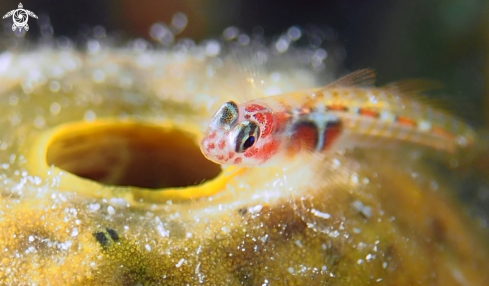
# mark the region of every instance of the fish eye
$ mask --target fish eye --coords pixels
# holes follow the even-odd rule
[[[233,136],[234,140],[235,152],[240,153],[244,152],[255,144],[259,137],[260,131],[258,124],[252,121],[244,121],[236,126],[234,129]]]
[[[218,128],[224,125],[232,125],[236,123],[238,119],[239,115],[239,111],[238,106],[235,102],[231,101],[229,101],[224,104],[221,107],[215,114],[212,119],[211,126],[214,128]]]

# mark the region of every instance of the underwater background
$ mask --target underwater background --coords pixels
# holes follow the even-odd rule
[[[370,0],[300,1],[214,0],[206,1],[179,0],[159,1],[155,0],[137,1],[104,1],[88,0],[82,1],[28,0],[21,3],[40,16],[44,16],[44,20],[30,22],[32,29],[24,36],[33,40],[43,35],[65,36],[82,43],[87,40],[91,28],[101,25],[110,35],[120,39],[131,39],[136,37],[149,38],[149,28],[156,22],[170,23],[174,13],[181,12],[187,16],[188,24],[178,37],[189,37],[197,41],[220,36],[226,27],[235,26],[250,34],[254,31],[270,37],[278,35],[294,25],[305,27],[311,26],[329,33],[341,44],[345,51],[343,66],[350,71],[368,67],[376,69],[381,83],[412,77],[428,78],[441,80],[458,100],[471,100],[470,108],[480,109],[487,93],[486,76],[487,67],[488,3],[482,0],[459,1],[455,0],[413,1]],[[8,11],[19,2],[9,0],[0,2],[0,11]],[[4,33],[11,33],[9,22],[4,21]],[[477,110],[477,114],[483,114],[482,110]],[[42,25],[49,28],[41,29]]]

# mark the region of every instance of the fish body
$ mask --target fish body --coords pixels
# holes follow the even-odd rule
[[[380,87],[371,86],[374,75],[373,70],[365,69],[347,76],[325,87],[260,98],[239,104],[231,101],[225,103],[214,115],[201,143],[201,149],[205,156],[216,163],[227,165],[256,166],[273,164],[306,153],[327,153],[359,147],[373,147],[403,143],[410,143],[453,154],[462,149],[470,148],[475,142],[475,132],[466,124],[450,115],[416,99],[415,95],[427,89],[426,82],[414,81],[407,81]]]

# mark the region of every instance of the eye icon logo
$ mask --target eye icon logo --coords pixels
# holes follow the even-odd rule
[[[9,12],[3,16],[3,19],[12,16],[13,20],[12,32],[13,31],[15,31],[17,27],[21,32],[23,28],[25,31],[29,31],[29,27],[27,23],[28,21],[29,16],[33,17],[37,19],[39,17],[32,12],[28,10],[23,9],[23,5],[19,2],[18,9]]]

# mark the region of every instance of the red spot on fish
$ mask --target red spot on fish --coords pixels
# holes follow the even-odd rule
[[[234,164],[240,164],[242,162],[242,158],[240,157],[238,157],[234,159]]]
[[[257,113],[253,115],[254,119],[255,119],[261,124],[267,123],[266,122],[266,118],[264,114],[262,113]]]
[[[261,111],[267,109],[263,106],[258,104],[250,104],[246,106],[245,109],[248,112],[252,112]]]
[[[217,133],[214,131],[212,131],[208,136],[209,139],[213,139],[216,137]]]
[[[263,126],[262,130],[261,135],[262,138],[266,138],[268,135],[272,133],[273,129],[273,116],[271,113],[267,112],[265,113],[257,113],[252,116]]]
[[[245,116],[245,119],[250,119],[251,115],[250,117],[250,114],[245,114],[244,118]]]
[[[415,127],[416,125],[416,121],[410,118],[402,116],[398,116],[397,115],[396,120],[399,124],[408,126],[412,127]]]
[[[258,153],[258,149],[255,147],[251,148],[249,148],[244,154],[244,156],[248,158],[253,156],[257,154]]]
[[[226,144],[227,143],[223,140],[222,140],[218,142],[218,146],[220,150],[221,148],[221,150],[225,148]]]
[[[272,113],[265,113],[266,120],[266,124],[264,129],[262,133],[262,137],[264,138],[266,137],[273,132],[274,128],[274,119]]]
[[[222,155],[217,155],[216,158],[220,161],[224,161],[225,157]]]
[[[211,151],[211,150],[215,149],[215,144],[213,143],[209,143],[206,148],[206,150],[209,154]]]
[[[367,109],[362,108],[361,107],[358,111],[360,115],[376,118],[379,117],[379,113],[375,111]]]
[[[235,153],[233,152],[229,152],[228,156],[230,160],[231,159],[234,157]]]
[[[278,140],[272,140],[262,145],[259,150],[257,156],[256,154],[256,158],[262,160],[263,162],[269,159],[273,156],[279,151],[280,143]]]

